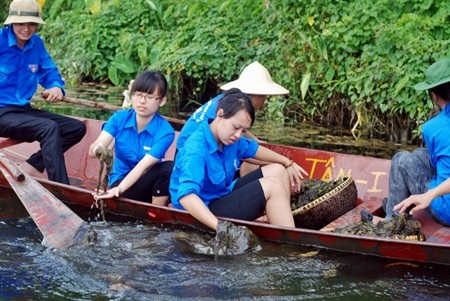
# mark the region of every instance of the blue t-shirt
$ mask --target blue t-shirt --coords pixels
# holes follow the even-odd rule
[[[230,193],[234,187],[235,181],[234,177],[239,165],[241,159],[253,158],[257,152],[258,146],[256,141],[243,137],[230,145],[223,145],[221,151],[210,129],[208,122],[202,122],[197,129],[188,139],[184,147],[179,150],[175,162],[175,166],[171,176],[170,187],[171,202],[174,208],[183,209],[179,201],[182,197],[194,193],[208,206],[213,201]]]
[[[431,159],[431,163],[436,169],[436,173],[430,182],[429,189],[436,187],[450,177],[450,104],[447,104],[439,114],[424,124],[422,133],[424,142],[430,154]],[[430,207],[434,213],[443,221],[448,224],[450,224],[450,193],[436,198],[431,202]]]
[[[209,101],[199,108],[192,114],[183,127],[177,139],[177,145],[176,143],[177,150],[180,150],[184,145],[186,141],[202,122],[205,122],[210,119],[214,119],[216,116],[216,112],[219,100],[223,98],[224,94],[219,94],[214,98]]]
[[[157,112],[145,129],[138,133],[136,122],[136,113],[134,109],[118,111],[112,115],[102,129],[107,132],[115,138],[114,151],[115,154],[113,168],[109,178],[109,186],[115,182],[124,178],[139,162],[146,154],[161,160],[164,156],[167,150],[171,145],[175,136],[174,130],[168,121],[160,115]]]
[[[12,26],[8,26],[0,29],[0,107],[11,105],[20,106],[27,105],[37,89],[38,83],[46,89],[54,87],[64,88],[64,82],[54,62],[48,53],[41,38],[35,33],[26,43],[23,49],[18,47]]]

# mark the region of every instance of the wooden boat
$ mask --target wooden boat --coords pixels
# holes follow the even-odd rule
[[[413,216],[422,223],[422,230],[426,237],[426,242],[371,237],[332,233],[326,231],[279,227],[263,223],[228,219],[235,223],[246,226],[261,238],[271,241],[312,246],[347,252],[363,254],[395,259],[450,265],[450,228],[437,224],[424,212]],[[382,213],[381,199],[388,194],[388,176],[390,164],[388,160],[280,145],[266,144],[267,147],[292,159],[308,171],[311,178],[328,180],[343,176],[352,176],[356,184],[358,195],[357,206],[325,227],[330,228],[341,227],[360,220],[360,212],[364,209],[377,215]],[[93,204],[91,193],[96,187],[99,165],[98,161],[87,156],[88,147],[97,137],[101,129],[102,120],[82,119],[88,130],[84,139],[65,154],[71,185],[60,184],[44,179],[37,179],[42,185],[69,206],[90,208]],[[107,217],[113,215],[128,219],[138,219],[152,222],[175,223],[185,224],[205,229],[203,225],[186,212],[168,207],[158,206],[128,199],[105,199]],[[37,143],[21,143],[0,137],[0,150],[12,161],[21,162],[39,148]],[[19,201],[11,202],[15,193],[10,189],[3,188],[0,198],[0,218],[6,218],[13,212],[24,211]],[[181,120],[169,119],[177,130],[183,125]],[[166,159],[172,159],[174,154],[174,144],[167,152]],[[0,174],[0,186],[9,187],[8,182]]]

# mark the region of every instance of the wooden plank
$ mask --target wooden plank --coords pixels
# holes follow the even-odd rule
[[[49,246],[56,248],[63,248],[72,245],[75,237],[83,226],[86,228],[86,223],[32,177],[22,171],[0,153],[0,170],[10,185],[17,195],[43,235],[46,242]]]

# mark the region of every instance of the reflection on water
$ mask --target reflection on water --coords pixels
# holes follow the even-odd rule
[[[450,283],[447,276],[447,269],[437,266],[390,261],[369,257],[327,251],[306,247],[261,242],[261,248],[245,255],[225,257],[217,257],[202,254],[201,249],[188,241],[197,241],[202,234],[191,230],[170,226],[135,223],[92,223],[99,236],[98,244],[91,247],[77,247],[66,250],[53,250],[44,248],[40,243],[41,235],[30,218],[0,221],[0,299],[117,300],[169,300],[191,298],[199,299],[260,300],[408,300],[445,300],[450,292]]]

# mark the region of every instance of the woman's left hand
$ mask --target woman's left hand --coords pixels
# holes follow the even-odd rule
[[[308,176],[308,173],[301,167],[298,164],[294,163],[286,169],[290,177],[291,189],[292,191],[299,192],[301,187],[301,180],[305,177],[303,176]]]

